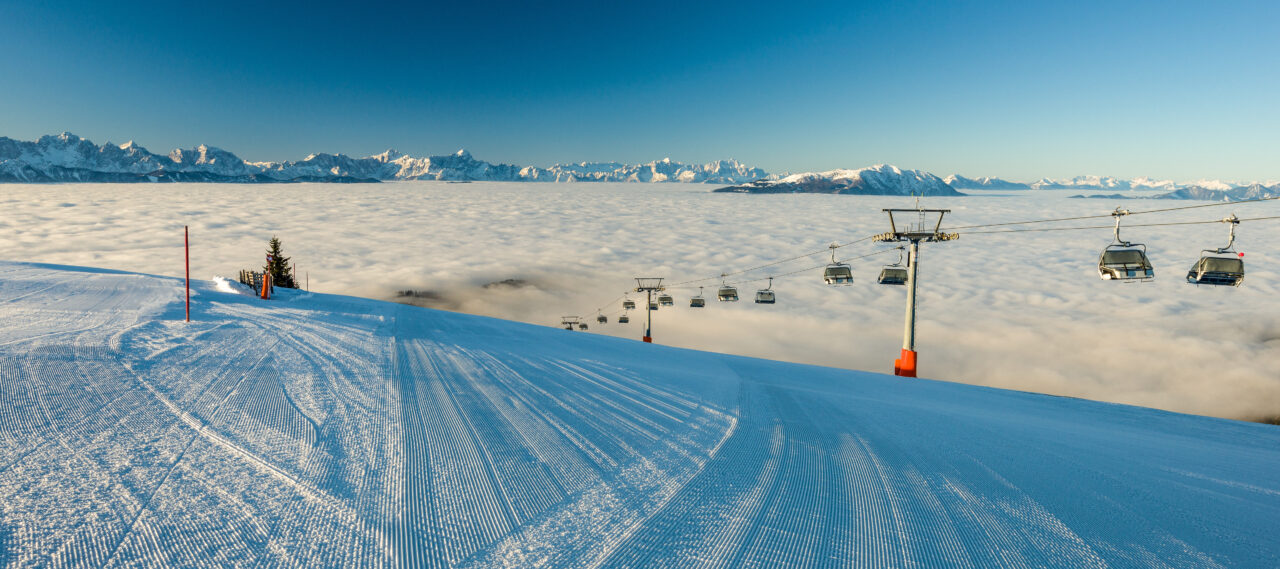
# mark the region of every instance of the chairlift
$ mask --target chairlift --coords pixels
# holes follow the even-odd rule
[[[626,297],[626,295],[624,292],[624,299],[622,305],[624,309],[628,310],[636,308],[636,302]]]
[[[690,299],[689,307],[693,308],[705,308],[705,299],[702,294],[703,287],[699,286],[700,291],[698,295],[691,298]]]
[[[578,324],[578,330],[583,331],[589,330],[588,329],[588,324],[584,322]]]
[[[722,285],[718,291],[718,300],[722,302],[735,302],[739,300],[738,293],[736,288],[727,284],[724,279],[727,275],[722,273]]]
[[[882,268],[877,280],[878,284],[887,285],[906,285],[908,278],[908,270],[903,263],[903,248],[899,247],[900,254],[899,259],[896,263],[890,264]]]
[[[651,311],[655,311],[659,310],[659,304],[656,302],[650,302],[649,306],[649,310]]]
[[[772,291],[772,281],[773,277],[769,277],[769,283],[766,289],[758,290],[755,297],[755,304],[776,304],[776,297],[774,291]]]
[[[1121,240],[1119,234],[1121,217],[1129,214],[1128,210],[1118,208],[1111,214],[1116,218],[1114,233],[1115,242],[1105,247],[1099,259],[1098,270],[1101,279],[1106,280],[1131,281],[1148,281],[1154,279],[1154,270],[1146,254],[1146,245],[1139,243],[1133,243]]]
[[[674,298],[670,295],[665,293],[658,296],[658,301],[659,305],[664,306],[674,306]]]
[[[827,285],[845,285],[852,284],[853,278],[851,268],[848,264],[837,262],[835,255],[835,251],[839,246],[834,243],[829,246],[831,250],[831,263],[824,269],[823,278]]]
[[[1202,250],[1200,257],[1187,273],[1187,283],[1226,286],[1241,286],[1244,276],[1243,252],[1234,252],[1233,247],[1236,227],[1240,221],[1233,213],[1230,217],[1224,218],[1222,222],[1230,224],[1229,241],[1228,245],[1222,248]]]
[[[579,316],[563,316],[561,324],[564,329],[571,331],[575,330],[575,326],[579,324]]]
[[[624,314],[619,316],[617,320],[618,325],[619,324],[628,324],[630,320],[628,315],[624,313]]]
[[[608,322],[608,317],[605,315],[598,313],[598,315],[596,319],[597,323],[602,324],[604,324]]]

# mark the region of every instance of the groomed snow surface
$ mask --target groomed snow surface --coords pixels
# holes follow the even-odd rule
[[[1280,431],[1276,427],[1059,397],[707,353],[344,296],[287,292],[268,302],[209,281],[195,281],[194,323],[183,323],[181,280],[93,269],[0,262],[0,564],[9,567],[291,566],[504,567],[1260,567],[1280,566]]]

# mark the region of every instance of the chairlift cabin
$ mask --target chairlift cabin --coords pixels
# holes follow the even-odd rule
[[[1119,234],[1120,220],[1124,215],[1128,215],[1129,211],[1118,208],[1112,214],[1116,219],[1114,233],[1115,242],[1105,247],[1099,258],[1098,271],[1101,279],[1106,280],[1131,281],[1146,281],[1154,278],[1154,270],[1146,254],[1146,245],[1139,243],[1132,243],[1121,240]]]
[[[596,319],[598,324],[604,324],[608,322],[608,318],[606,315],[600,314],[599,314]]]
[[[908,278],[908,270],[904,267],[891,265],[883,268],[879,275],[877,280],[878,284],[887,285],[906,285]]]
[[[1221,221],[1231,224],[1228,246],[1220,248],[1203,250],[1200,257],[1187,273],[1187,283],[1223,286],[1241,286],[1244,276],[1243,253],[1237,253],[1232,249],[1234,242],[1235,229],[1240,220],[1233,215]]]
[[[661,294],[658,298],[659,305],[664,306],[674,306],[674,299],[671,295],[667,294]]]
[[[659,304],[656,302],[651,302],[649,305],[649,309],[652,311],[656,311],[659,310]]]
[[[758,290],[755,297],[755,304],[776,304],[776,294],[771,290],[773,277],[769,277],[769,286],[765,289]]]
[[[703,287],[699,287],[700,291],[698,295],[691,298],[690,299],[689,307],[693,308],[701,308],[705,307],[705,299],[702,295]]]
[[[1118,243],[1107,246],[1100,257],[1098,268],[1099,275],[1104,280],[1151,280],[1154,276],[1153,268],[1146,254],[1145,246],[1141,244]]]
[[[835,255],[835,250],[839,246],[833,243],[829,246],[831,250],[831,263],[824,269],[823,278],[825,283],[829,285],[847,285],[853,283],[853,277],[851,268],[848,264],[837,262]]]
[[[635,301],[628,299],[623,301],[622,305],[624,309],[635,309],[636,305]]]
[[[722,274],[722,285],[718,291],[718,300],[722,302],[735,302],[739,300],[738,293],[736,288],[725,283],[723,279],[726,275]]]
[[[625,314],[618,316],[617,323],[620,324],[628,324],[629,322],[629,316]]]
[[[908,278],[908,270],[903,264],[902,254],[903,248],[899,246],[900,256],[898,262],[884,266],[877,279],[877,284],[888,285],[906,285]]]
[[[1209,255],[1201,255],[1199,260],[1193,265],[1187,275],[1187,282],[1194,284],[1198,284],[1228,286],[1240,286],[1245,275],[1243,259],[1237,253],[1231,256]]]

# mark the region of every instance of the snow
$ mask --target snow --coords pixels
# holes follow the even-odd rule
[[[826,245],[887,231],[886,207],[913,207],[912,198],[884,196],[714,194],[706,186],[602,184],[530,184],[406,182],[363,185],[0,185],[0,249],[9,260],[98,266],[169,276],[182,276],[182,225],[191,225],[192,275],[202,279],[262,266],[266,240],[277,234],[313,290],[392,300],[400,290],[421,291],[435,297],[403,298],[443,308],[543,325],[558,325],[561,315],[591,316],[634,285],[633,276],[664,276],[669,283],[714,277],[673,291],[679,305],[655,312],[654,335],[662,344],[886,373],[901,348],[904,290],[871,284],[882,265],[896,260],[896,251],[852,262],[856,284],[838,288],[823,286],[816,270],[776,280],[777,306],[713,302],[702,312],[686,308],[699,283],[711,294],[719,275],[816,250],[817,255],[729,279],[748,293],[765,285],[764,277],[814,267],[827,261]],[[1226,245],[1226,227],[1219,224],[1125,229],[1124,236],[1147,244],[1157,273],[1154,283],[1103,283],[1096,275],[1097,255],[1111,239],[1110,227],[1091,231],[963,235],[959,241],[922,246],[919,342],[922,376],[1245,420],[1280,415],[1280,245],[1274,238],[1278,222],[1245,222],[1239,228],[1237,249],[1246,253],[1247,274],[1242,287],[1225,289],[1187,285],[1182,278],[1202,248]],[[950,208],[947,226],[1031,219],[1106,214],[1119,204],[1134,211],[1206,202],[1072,200],[1059,191],[923,199],[924,207]],[[1242,218],[1280,215],[1280,202],[1223,206],[1126,219],[1126,223],[1213,220],[1235,213]],[[605,307],[611,322],[588,333],[640,338],[639,318],[626,326],[615,324],[617,304]],[[840,250],[842,259],[872,253],[885,246],[865,242]],[[512,286],[484,286],[518,278]],[[1082,224],[1109,225],[1110,218]]]
[[[195,281],[193,323],[183,323],[181,279],[43,264],[0,262],[0,474],[0,565],[61,566],[772,567],[940,567],[1275,566],[1280,563],[1280,430],[1269,426],[1050,396],[715,354],[344,296],[280,291],[273,301],[219,291],[215,282]]]
[[[776,179],[758,180],[753,183],[723,188],[717,190],[723,192],[758,193],[847,193],[867,195],[899,195],[950,196],[961,195],[946,182],[931,173],[915,170],[903,170],[891,165],[881,164],[857,169],[840,169],[822,172],[810,172],[790,175]]]
[[[365,158],[354,158],[340,154],[314,153],[297,162],[246,162],[230,152],[204,145],[189,150],[175,149],[167,155],[156,155],[131,143],[119,146],[108,143],[100,146],[68,132],[58,136],[46,136],[33,143],[0,137],[0,182],[65,182],[69,181],[134,182],[141,181],[137,175],[163,170],[171,174],[198,174],[193,181],[254,182],[291,181],[313,181],[318,178],[328,181],[411,180],[566,181],[613,181],[735,183],[748,182],[767,175],[764,171],[730,160],[698,165],[681,164],[668,158],[640,165],[600,164],[557,165],[547,168],[494,164],[474,158],[466,149],[447,155],[416,158],[391,150]],[[189,181],[193,176],[178,176]],[[152,181],[165,178],[149,176]]]

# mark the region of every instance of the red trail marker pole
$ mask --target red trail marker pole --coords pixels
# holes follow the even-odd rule
[[[184,246],[185,268],[185,278],[186,298],[185,302],[186,322],[190,322],[190,274],[189,251],[189,227],[184,225]]]

